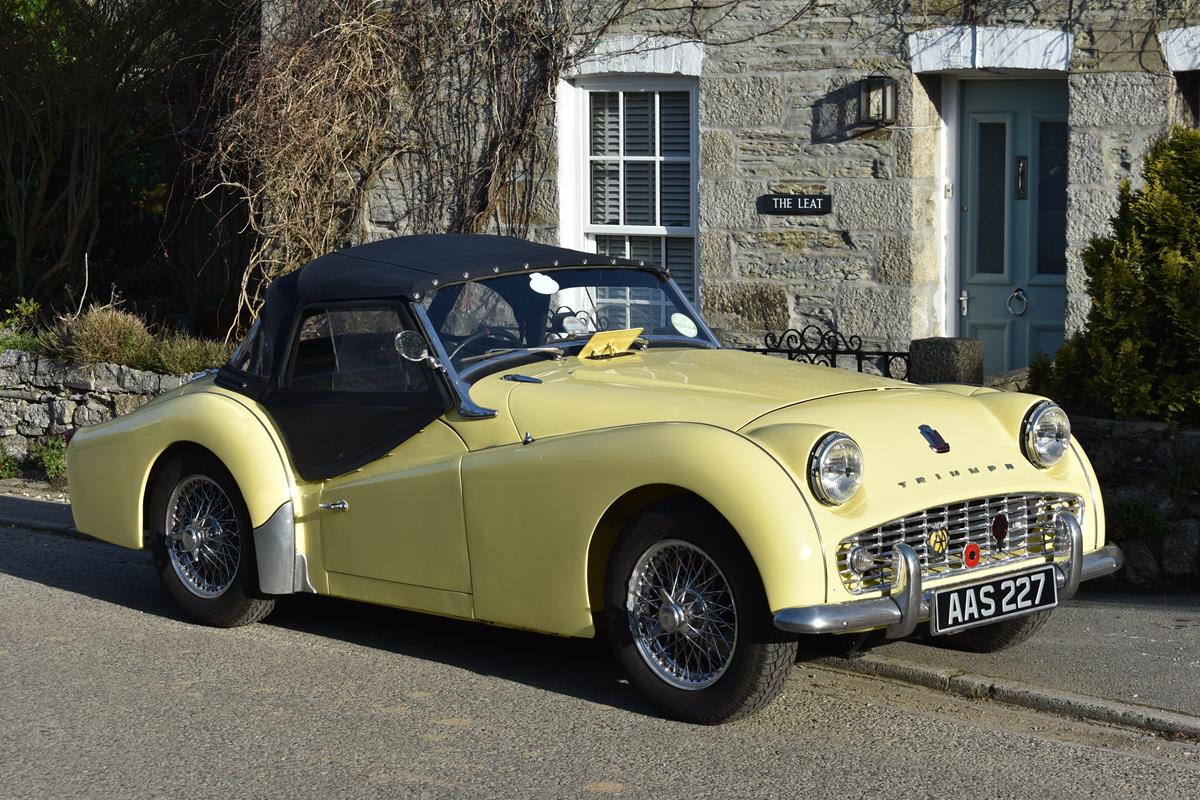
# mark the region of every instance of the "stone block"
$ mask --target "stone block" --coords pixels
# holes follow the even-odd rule
[[[756,209],[756,198],[765,192],[763,186],[740,181],[718,181],[702,179],[699,184],[699,211],[701,228],[717,228],[740,229],[755,228],[760,226],[759,219]]]
[[[113,395],[114,411],[116,416],[121,416],[129,413],[147,403],[151,399],[147,396],[142,394],[134,394],[117,394]]]
[[[719,328],[746,331],[780,330],[786,328],[789,320],[789,299],[785,289],[778,285],[746,283],[724,283],[708,282],[701,287],[703,313],[711,325]]]
[[[866,229],[899,231],[906,232],[911,230],[914,220],[912,187],[903,181],[872,181],[868,182],[850,182],[839,186],[833,197],[833,213],[837,227],[852,230]]]
[[[705,176],[729,176],[733,174],[734,168],[734,146],[733,134],[727,131],[719,130],[701,131],[700,144],[700,175]]]
[[[700,83],[700,124],[702,128],[719,127],[732,127],[743,128],[748,126],[779,125],[782,115],[782,102],[783,86],[781,77],[756,76],[731,78],[721,77],[703,78]]]
[[[699,252],[701,276],[703,280],[714,279],[721,280],[734,277],[735,273],[733,266],[731,250],[731,238],[728,234],[701,230],[699,237]]]
[[[85,403],[77,405],[74,411],[72,421],[75,426],[80,427],[96,424],[106,421],[113,416],[112,411],[105,406],[93,401],[89,401]]]
[[[983,384],[983,348],[980,340],[955,337],[933,337],[911,341],[909,379],[913,383],[950,383]]]
[[[1200,570],[1200,521],[1193,519],[1186,519],[1175,524],[1173,532],[1164,538],[1162,552],[1162,561],[1163,569],[1168,575],[1181,576],[1191,575]]]
[[[1069,105],[1068,123],[1073,127],[1092,127],[1109,128],[1119,126],[1148,127],[1165,129],[1168,124],[1168,100],[1173,91],[1174,78],[1169,75],[1158,75],[1143,71],[1124,72],[1085,72],[1071,74],[1068,79]]]
[[[910,339],[911,319],[911,293],[907,288],[886,287],[866,285],[851,285],[841,287],[835,318],[837,330],[846,336],[857,335],[865,339],[894,342],[906,342]]]

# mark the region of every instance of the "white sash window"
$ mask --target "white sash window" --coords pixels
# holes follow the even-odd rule
[[[563,243],[606,255],[642,260],[666,267],[687,297],[696,299],[696,172],[697,132],[695,82],[688,80],[643,82],[627,77],[583,82],[574,88],[579,119],[575,163],[560,174],[560,180],[574,180],[583,192],[562,192],[564,202],[576,201],[576,209],[563,209]],[[570,156],[565,146],[560,155]]]

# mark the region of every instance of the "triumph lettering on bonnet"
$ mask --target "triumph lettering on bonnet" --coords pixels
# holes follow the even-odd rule
[[[969,467],[966,472],[970,475],[981,475],[981,467]],[[963,476],[962,470],[950,470],[948,474],[950,478],[956,478]],[[926,483],[928,479],[924,476],[918,476],[913,479],[917,485]],[[1001,465],[1005,471],[1014,471],[1016,468],[1014,464],[1008,463]],[[995,472],[1001,466],[993,465],[985,465],[988,472]],[[899,488],[907,488],[910,481],[897,481]],[[942,480],[943,478],[941,473],[935,473],[936,480]]]

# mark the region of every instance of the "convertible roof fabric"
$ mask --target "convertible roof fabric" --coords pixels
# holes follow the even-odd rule
[[[336,251],[320,257],[305,266],[274,281],[267,290],[260,316],[264,375],[246,375],[226,365],[217,376],[220,384],[262,400],[283,364],[291,330],[302,308],[330,302],[382,299],[424,300],[426,292],[446,284],[519,272],[579,266],[611,266],[647,270],[666,275],[660,267],[633,261],[540,244],[508,236],[453,234],[400,236]]]
[[[352,300],[391,297],[418,299],[432,288],[448,283],[516,272],[571,266],[618,266],[660,270],[637,262],[530,242],[516,237],[460,234],[406,236],[377,241],[333,252],[278,280],[275,285],[291,281],[290,294],[299,305],[335,300]],[[265,301],[270,305],[273,299],[270,290]]]

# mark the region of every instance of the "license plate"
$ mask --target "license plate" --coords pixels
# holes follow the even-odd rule
[[[1054,566],[1048,566],[1016,575],[1007,575],[974,584],[935,591],[933,595],[933,612],[931,616],[931,632],[935,635],[946,634],[1057,606],[1057,589]]]

